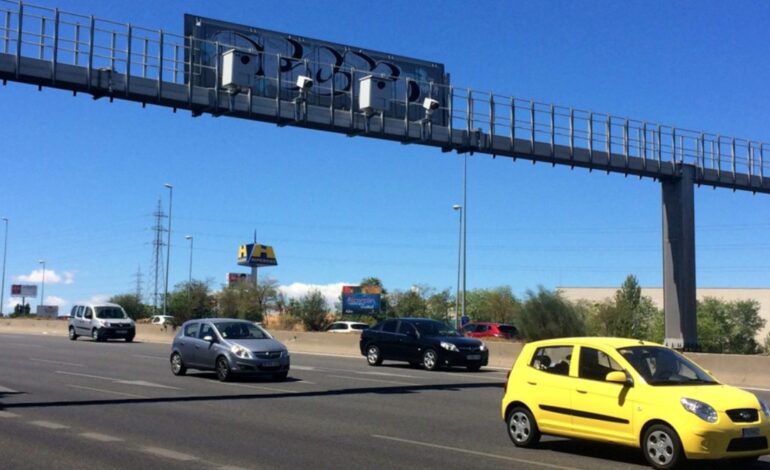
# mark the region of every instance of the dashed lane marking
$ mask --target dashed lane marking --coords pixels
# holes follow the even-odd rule
[[[33,358],[29,358],[30,361],[37,362],[54,364],[61,365],[77,367],[85,367],[85,364],[67,362],[50,360],[45,359]]]
[[[135,398],[150,398],[142,395],[114,391],[91,387],[82,386],[70,384],[67,384],[67,387],[78,389],[94,391],[104,393]]]
[[[477,451],[429,443],[411,440],[388,436],[372,434],[372,437],[380,439],[386,440],[419,446],[450,451],[476,456],[526,464],[539,466],[548,468],[564,470],[578,470],[577,468],[523,459]]]
[[[188,454],[178,452],[168,449],[161,448],[157,447],[143,447],[140,451],[150,454],[162,457],[180,461],[195,461],[199,460],[198,457]]]
[[[48,429],[56,430],[67,429],[70,427],[68,426],[53,422],[48,421],[44,421],[31,421],[30,424]]]
[[[4,411],[0,411],[0,418],[15,418],[19,417],[19,415],[14,413]]]
[[[267,387],[254,385],[244,384],[238,383],[226,382],[222,384],[231,386],[261,390],[274,392],[285,393],[300,393],[297,391],[293,390],[276,388],[272,387]]]
[[[84,433],[80,433],[79,435],[88,439],[89,439],[101,442],[119,442],[123,441],[123,439],[108,435],[99,433],[86,432]]]
[[[112,381],[113,383],[117,383],[127,385],[142,386],[146,387],[161,388],[173,390],[180,390],[179,388],[155,383],[139,380],[126,380],[118,378],[104,377],[95,375],[61,371],[55,371],[59,374],[103,380]]]
[[[394,381],[377,379],[372,379],[357,377],[346,376],[334,375],[328,375],[328,377],[338,378],[345,379],[362,381],[383,383],[390,384],[408,386],[416,386],[419,384],[411,383]]]
[[[0,386],[0,393],[8,393],[13,394],[20,393],[17,391],[6,387]]]

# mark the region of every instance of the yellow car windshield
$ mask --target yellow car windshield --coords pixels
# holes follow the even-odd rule
[[[619,349],[618,351],[650,385],[689,385],[700,384],[709,385],[718,383],[699,367],[682,355],[669,348],[657,346],[635,346]]]

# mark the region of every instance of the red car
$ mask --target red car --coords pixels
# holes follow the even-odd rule
[[[462,329],[463,335],[476,338],[491,337],[495,337],[505,339],[513,339],[517,333],[517,329],[512,325],[493,322],[473,322],[465,325]]]

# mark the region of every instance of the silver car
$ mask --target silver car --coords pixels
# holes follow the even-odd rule
[[[188,368],[202,370],[214,370],[221,381],[227,381],[237,374],[271,375],[279,381],[287,378],[290,366],[290,358],[287,348],[262,328],[252,322],[238,319],[215,318],[190,320],[183,324],[173,341],[170,358],[171,370],[174,375],[184,375]]]

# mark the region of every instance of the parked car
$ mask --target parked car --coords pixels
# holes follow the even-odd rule
[[[529,343],[524,346],[509,375],[501,408],[502,416],[513,444],[520,447],[535,447],[542,434],[594,440],[640,448],[649,464],[656,469],[669,469],[677,467],[688,459],[739,459],[747,463],[769,453],[770,411],[767,404],[752,393],[720,383],[708,372],[683,355],[665,346],[645,341],[615,338],[562,338]]]
[[[517,330],[515,326],[503,323],[489,322],[472,322],[474,323],[469,323],[462,327],[462,331],[465,336],[480,338],[487,337],[492,337],[504,339],[512,339],[517,335]]]
[[[165,326],[174,325],[174,317],[169,315],[152,315],[150,319],[149,323],[154,325]]]
[[[472,371],[476,371],[488,363],[488,351],[484,343],[476,339],[464,337],[456,330],[444,323],[434,320],[422,318],[403,318],[399,319],[389,319],[379,323],[373,327],[362,331],[360,342],[360,350],[362,355],[366,356],[369,365],[378,366],[385,360],[405,361],[414,366],[422,365],[426,370],[435,370],[442,367],[463,366]]]
[[[353,332],[357,333],[369,327],[369,325],[365,323],[352,321],[336,321],[327,327],[326,331],[333,333],[348,333]]]
[[[174,375],[184,375],[188,369],[215,370],[218,380],[227,381],[240,374],[271,375],[278,380],[286,380],[290,367],[290,357],[287,349],[283,344],[276,340],[265,330],[252,322],[238,319],[220,318],[191,320],[184,323],[172,342],[170,358],[171,370]]]
[[[76,305],[72,307],[68,327],[69,339],[74,341],[80,336],[89,336],[95,341],[102,341],[113,338],[122,338],[129,342],[134,340],[136,328],[135,323],[126,313],[120,305],[112,303],[87,303],[89,304]]]

